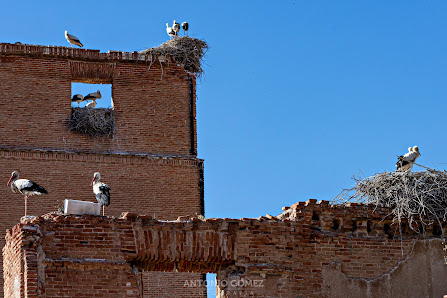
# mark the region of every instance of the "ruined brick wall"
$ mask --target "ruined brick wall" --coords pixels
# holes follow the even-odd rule
[[[45,218],[38,218],[31,221],[20,223],[7,233],[8,244],[3,248],[3,255],[9,268],[16,269],[5,273],[5,294],[15,294],[7,297],[54,297],[58,296],[71,297],[159,297],[163,296],[172,298],[174,293],[178,297],[195,297],[206,296],[205,287],[191,288],[183,287],[185,280],[202,278],[201,274],[187,273],[168,274],[164,273],[158,274],[150,273],[145,276],[133,263],[137,260],[134,222],[123,219],[103,218],[99,216],[85,216],[81,217],[51,215]],[[161,278],[163,281],[162,285],[158,284]]]
[[[104,297],[112,285],[104,284],[105,276],[114,275],[121,285],[121,289],[146,297],[157,297],[155,293],[149,293],[153,286],[165,287],[171,277],[184,272],[195,275],[210,272],[217,272],[217,297],[224,297],[351,297],[440,297],[447,292],[447,286],[444,280],[447,270],[444,260],[443,242],[429,232],[424,238],[404,230],[402,237],[393,233],[393,225],[389,227],[379,222],[390,210],[363,206],[329,206],[326,201],[318,204],[313,201],[292,206],[288,216],[270,219],[263,217],[256,219],[204,219],[190,218],[174,221],[159,221],[150,217],[127,213],[120,218],[105,218],[97,216],[78,216],[46,215],[17,225],[7,236],[8,242],[4,250],[4,259],[21,260],[15,255],[30,256],[37,252],[35,267],[26,267],[22,264],[10,265],[22,268],[19,274],[34,276],[37,269],[40,279],[17,279],[21,282],[16,287],[27,289],[29,283],[37,293],[35,297],[41,297],[38,290],[53,294],[62,286],[66,297],[74,297],[79,294],[73,285],[86,282],[85,289],[91,289],[87,286],[97,282],[104,286],[100,290],[93,288],[95,296]],[[184,282],[178,282],[173,293],[182,297],[191,296],[194,291],[204,291],[204,287],[195,283],[194,275],[185,276]],[[5,275],[7,291],[13,287],[16,276]],[[24,239],[31,239],[23,245],[15,245],[13,239],[19,239],[19,234]],[[150,270],[149,277],[145,282],[144,271]],[[163,271],[162,275],[155,276],[156,271]],[[56,276],[65,276],[62,281]],[[347,219],[340,223],[340,218]]]
[[[150,215],[163,220],[171,220],[181,216],[204,213],[203,190],[203,160],[197,159],[197,147],[195,99],[195,77],[187,72],[170,58],[151,62],[137,53],[110,52],[105,54],[95,50],[25,45],[0,44],[0,180],[7,182],[12,171],[17,169],[23,178],[31,179],[45,187],[50,194],[31,198],[28,202],[28,214],[42,214],[55,211],[65,199],[96,201],[90,183],[94,172],[99,171],[103,181],[111,187],[111,204],[106,211],[106,215],[118,217],[124,210]],[[68,123],[71,113],[71,82],[111,84],[116,126],[114,137],[100,137],[94,138],[68,131]],[[15,225],[24,213],[24,197],[5,188],[4,197],[0,202],[0,248],[4,245],[5,230]],[[177,276],[169,282],[176,284],[185,280]],[[143,275],[144,284],[149,283],[148,277]],[[201,290],[195,294],[204,295]],[[101,101],[111,100],[103,97]]]

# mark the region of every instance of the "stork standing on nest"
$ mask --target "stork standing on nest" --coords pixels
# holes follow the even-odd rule
[[[25,217],[27,214],[27,198],[33,195],[38,195],[45,194],[49,193],[45,190],[45,188],[41,186],[34,182],[27,179],[18,179],[19,175],[18,171],[13,171],[7,185],[11,185],[11,190],[15,193],[19,192],[20,193],[24,195],[25,203]]]
[[[184,33],[187,37],[188,36],[189,24],[186,22],[184,22],[181,24],[182,26],[183,31],[184,29]]]
[[[98,90],[97,92],[91,93],[90,93],[84,97],[84,101],[89,100],[96,100],[101,98],[102,97],[100,91]]]
[[[175,34],[175,36],[178,36],[178,31],[179,33],[181,26],[180,28],[180,24],[175,21],[177,20],[174,20],[173,23],[172,29],[174,30]]]
[[[109,206],[110,202],[110,187],[106,184],[98,181],[102,178],[101,177],[99,172],[95,172],[91,183],[93,187],[93,192],[95,195],[98,202],[102,207],[103,213],[103,217],[104,215],[104,208],[105,206]]]
[[[85,96],[83,100],[85,101],[90,100],[93,102],[89,102],[86,106],[86,108],[95,108],[96,104],[96,100],[101,98],[102,97],[100,91],[98,90],[97,92],[93,93],[91,93]]]
[[[83,47],[83,45],[78,38],[70,34],[68,34],[68,31],[65,31],[65,37],[67,40],[71,45],[72,48],[73,46],[73,44],[79,46],[79,47]]]
[[[409,152],[402,156],[399,156],[399,158],[396,164],[397,171],[402,171],[407,172],[411,170],[415,162],[415,160],[422,154],[420,154],[418,146],[413,146],[415,147],[409,147],[408,150]]]
[[[77,94],[73,96],[71,101],[74,102],[75,102],[78,104],[78,108],[80,103],[81,102],[84,100],[84,96],[80,94]]]
[[[171,40],[176,35],[174,29],[172,27],[171,28],[167,22],[166,25],[166,31],[167,33],[170,37]]]
[[[91,108],[92,109],[96,107],[96,101],[94,100],[91,101],[93,102],[89,102],[86,106],[86,108]]]

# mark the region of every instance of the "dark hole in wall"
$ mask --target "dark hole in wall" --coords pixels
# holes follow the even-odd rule
[[[392,234],[391,228],[390,224],[384,224],[384,232],[387,236],[388,234],[388,239],[392,239],[395,237]]]
[[[400,232],[401,233],[403,234],[407,232],[407,225],[405,223],[401,223],[401,227]]]
[[[442,234],[442,228],[438,225],[440,224],[433,224],[433,236],[441,236]]]
[[[371,226],[371,222],[369,219],[367,222],[367,233],[370,233],[372,230]]]
[[[333,222],[333,230],[335,230],[335,231],[339,229],[340,228],[341,220],[339,219],[334,219]]]
[[[320,221],[319,220],[319,214],[317,212],[313,211],[312,220]]]
[[[352,230],[350,231],[355,232],[358,228],[356,220],[353,220],[352,223]]]

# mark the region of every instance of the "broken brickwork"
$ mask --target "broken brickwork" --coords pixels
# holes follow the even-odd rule
[[[389,213],[389,209],[362,205],[332,206],[325,202],[309,201],[292,206],[278,217],[269,217],[234,219],[199,219],[194,217],[172,221],[160,221],[148,216],[139,216],[133,213],[125,213],[120,219],[95,216],[67,216],[50,214],[20,223],[7,233],[7,243],[3,253],[6,270],[5,279],[5,293],[19,297],[50,297],[63,292],[66,297],[79,296],[81,287],[85,296],[110,297],[111,293],[128,297],[147,297],[142,271],[161,272],[166,277],[185,272],[200,274],[207,272],[217,273],[217,297],[224,297],[363,297],[440,297],[447,292],[447,285],[444,281],[447,271],[444,261],[442,241],[428,230],[424,238],[407,230],[396,234],[394,224],[381,220]],[[191,290],[204,289],[195,275],[176,286],[172,293],[180,297],[192,296]]]

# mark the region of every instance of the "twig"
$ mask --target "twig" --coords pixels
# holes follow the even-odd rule
[[[434,224],[440,226],[442,235],[444,235],[442,228],[442,224],[445,220],[447,216],[447,173],[424,167],[427,168],[427,172],[387,172],[376,174],[370,177],[362,178],[353,177],[357,184],[352,189],[345,189],[336,196],[334,203],[346,204],[350,202],[373,204],[377,206],[386,206],[391,208],[391,215],[394,220],[400,224],[403,219],[407,220],[410,228],[418,233],[424,233],[427,227]]]

